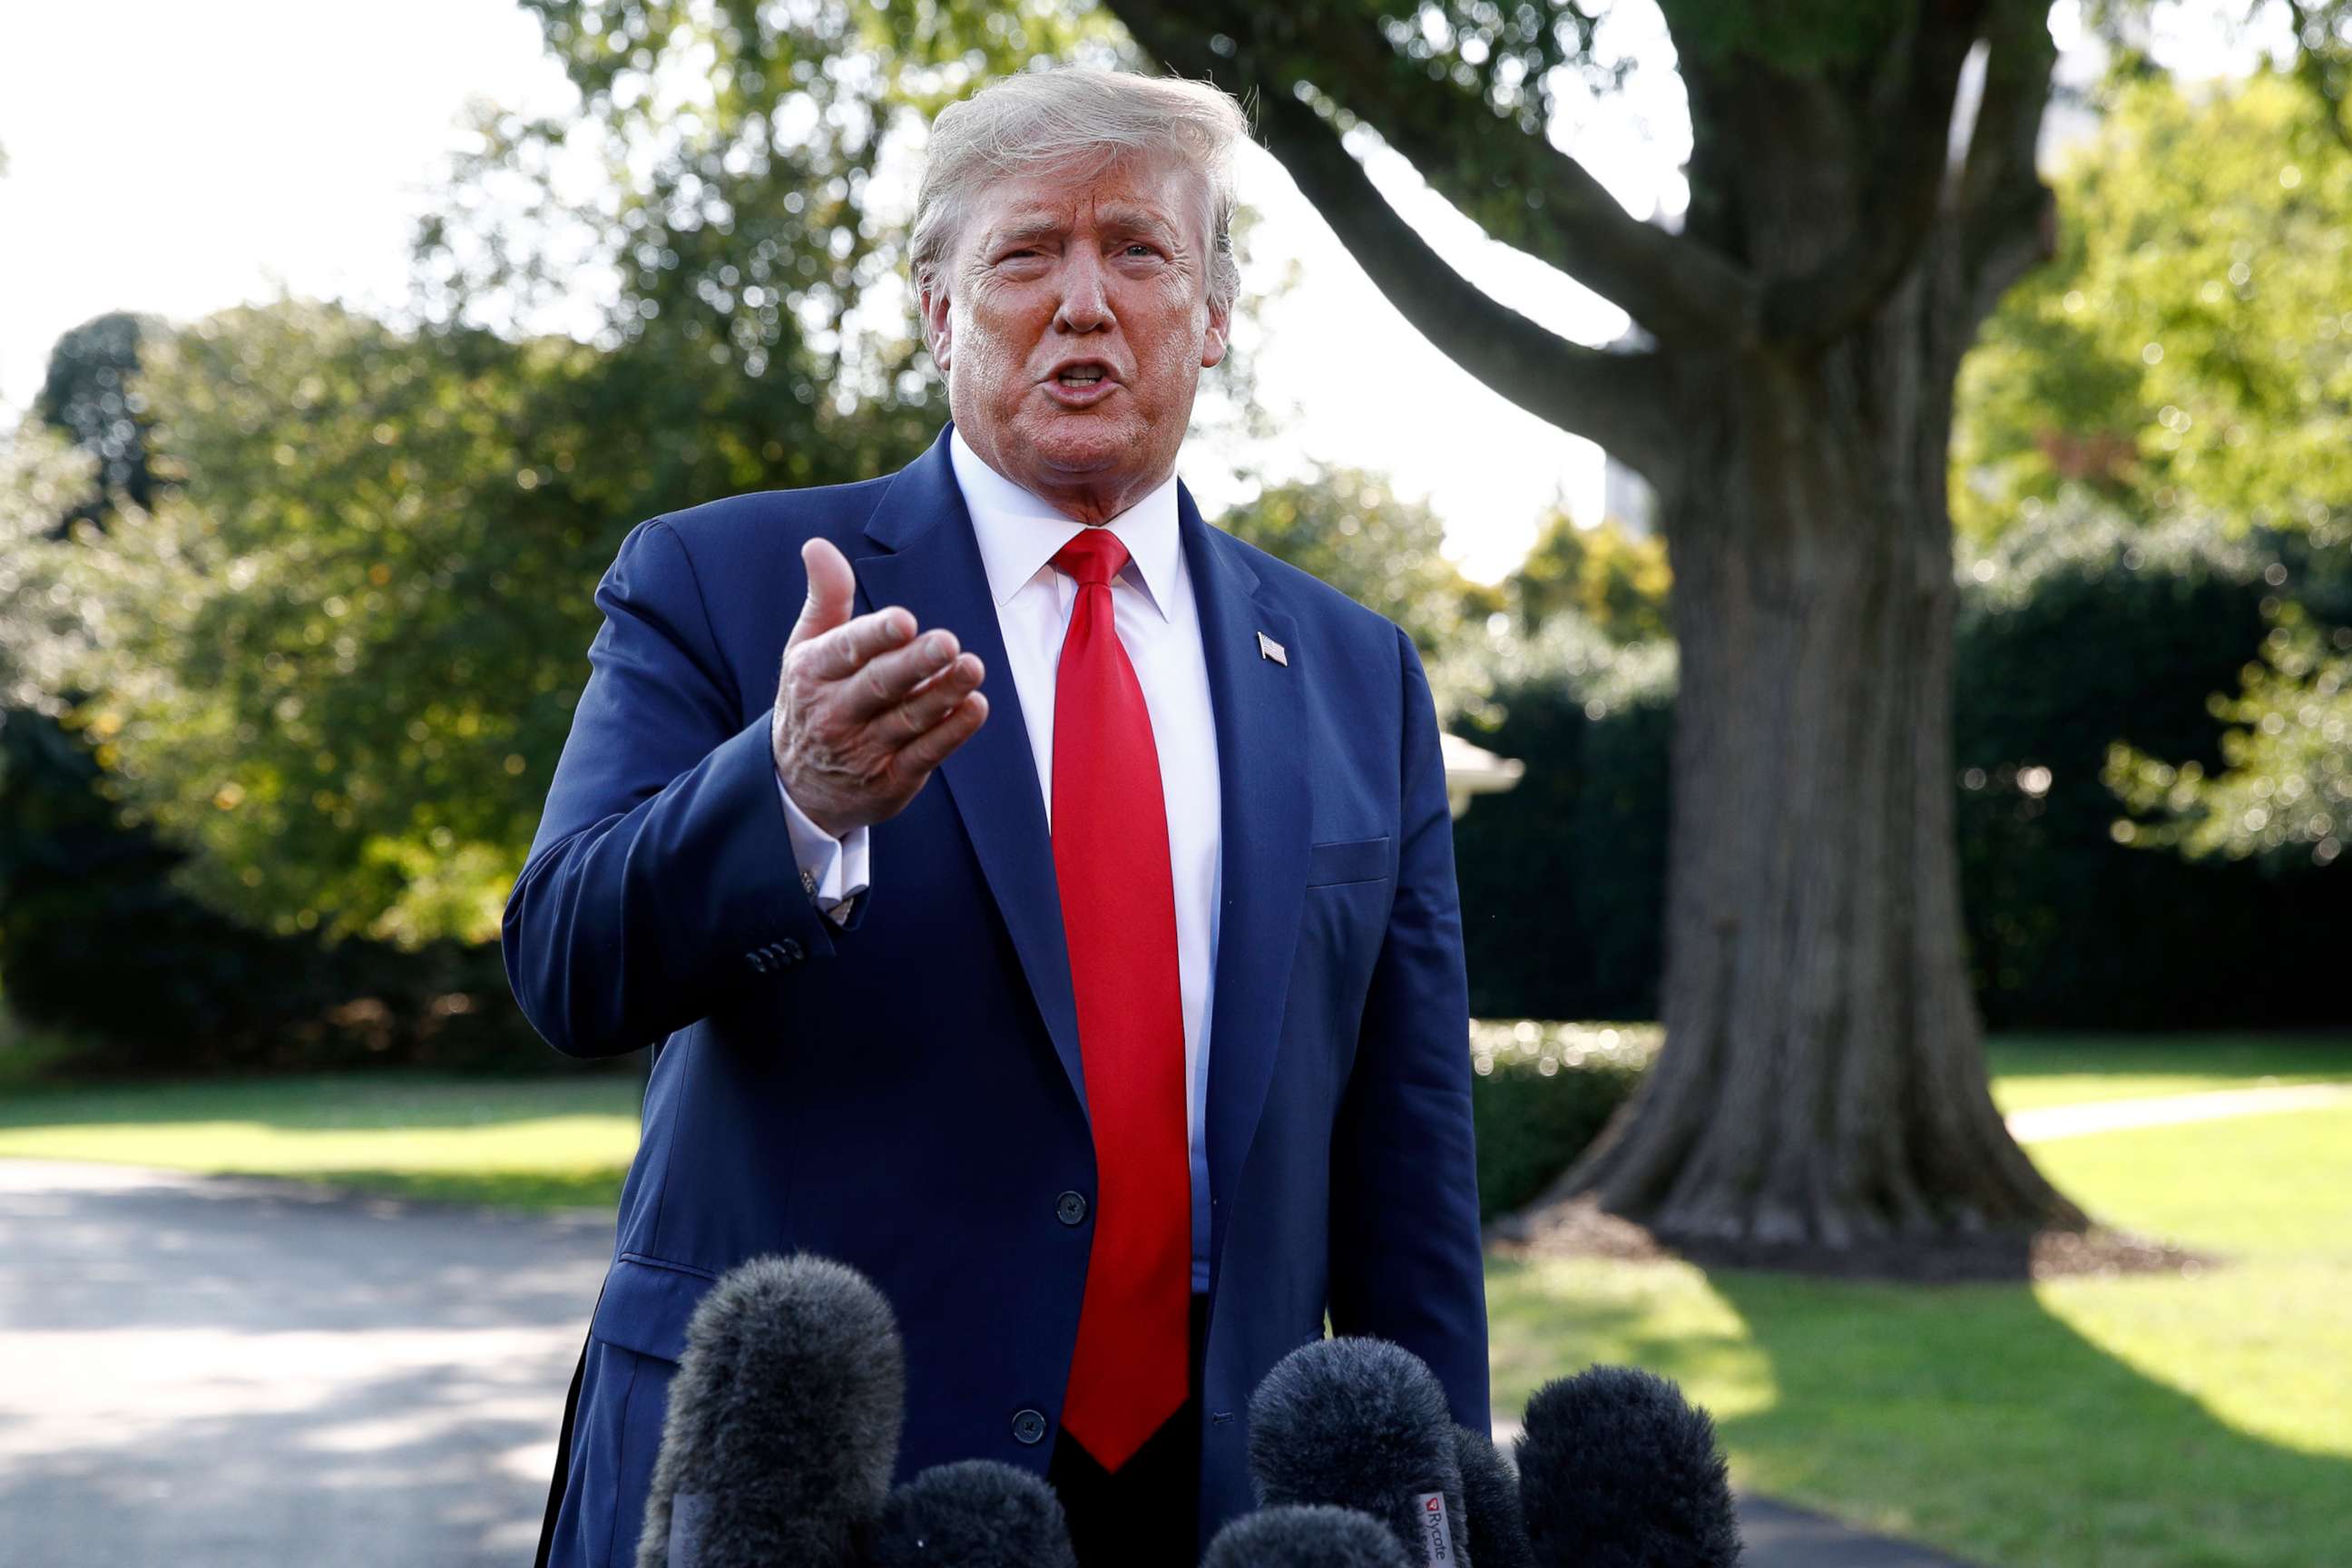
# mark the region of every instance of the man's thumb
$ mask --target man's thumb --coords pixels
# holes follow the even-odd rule
[[[814,536],[803,544],[802,553],[808,583],[808,595],[787,644],[787,648],[841,625],[851,618],[856,590],[855,578],[845,556],[829,540]]]

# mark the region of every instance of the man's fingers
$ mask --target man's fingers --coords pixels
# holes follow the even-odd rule
[[[849,622],[856,591],[854,574],[845,555],[829,540],[814,535],[804,542],[801,552],[807,576],[807,596],[785,647],[789,649]]]
[[[820,679],[841,680],[854,674],[874,658],[908,642],[915,634],[914,616],[900,606],[890,606],[854,618],[812,637],[808,660]]]
[[[875,719],[898,705],[926,681],[951,666],[961,652],[953,633],[934,627],[908,644],[877,656],[864,665],[844,685],[842,696],[845,710],[853,721],[862,722]],[[905,738],[893,733],[893,742]]]
[[[898,752],[892,762],[892,771],[901,778],[919,782],[975,732],[987,717],[988,700],[985,693],[974,689],[940,721]]]
[[[893,744],[904,742],[930,729],[980,686],[985,670],[978,655],[965,653],[921,682],[899,702],[883,725]]]

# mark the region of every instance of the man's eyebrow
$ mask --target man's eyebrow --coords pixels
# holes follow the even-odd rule
[[[992,247],[1048,237],[1060,232],[1065,226],[1058,215],[1040,212],[1012,216],[991,227],[987,234],[988,243]]]
[[[1174,226],[1166,216],[1150,207],[1122,204],[1105,205],[1097,209],[1097,217],[1105,226],[1164,235],[1173,235]]]
[[[992,248],[1029,243],[1064,234],[1068,225],[1063,216],[1047,210],[1009,216],[987,230],[986,242]],[[1129,204],[1114,204],[1098,207],[1097,216],[1102,226],[1129,233],[1141,232],[1162,237],[1173,237],[1177,229],[1168,217],[1152,207]]]

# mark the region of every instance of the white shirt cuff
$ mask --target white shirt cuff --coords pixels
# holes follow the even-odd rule
[[[838,839],[817,826],[793,801],[779,773],[776,781],[802,884],[820,910],[839,926],[846,921],[853,909],[852,900],[866,892],[869,884],[869,829],[862,825]]]

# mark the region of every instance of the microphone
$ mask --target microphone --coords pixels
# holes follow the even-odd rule
[[[1411,1568],[1407,1558],[1391,1531],[1379,1521],[1357,1509],[1321,1505],[1277,1505],[1235,1518],[1213,1540],[1201,1568]]]
[[[904,1351],[889,1303],[862,1275],[842,1264],[807,1254],[751,1258],[719,1277],[688,1323],[686,1350],[668,1390],[667,1417],[637,1550],[637,1568],[833,1568],[852,1563],[857,1534],[882,1507],[897,1461],[905,1393]]]
[[[1063,1507],[1050,1486],[1031,1472],[995,1461],[976,1459],[929,1467],[890,1493],[871,1530],[863,1568],[1077,1568]]]
[[[1414,1568],[1467,1568],[1465,1503],[1451,1415],[1442,1387],[1423,1362],[1395,1344],[1365,1337],[1312,1341],[1285,1357],[1267,1374],[1249,1401],[1248,1459],[1259,1504],[1323,1503],[1360,1509],[1391,1531]]]
[[[1724,1459],[1710,1416],[1687,1404],[1675,1384],[1635,1368],[1598,1366],[1545,1385],[1529,1401],[1517,1452],[1524,1516],[1536,1561],[1549,1568],[1733,1568],[1742,1550]]]
[[[1470,1560],[1479,1568],[1538,1568],[1523,1520],[1518,1479],[1488,1435],[1457,1425],[1454,1430],[1457,1462],[1461,1474],[1466,1520],[1465,1533]]]

